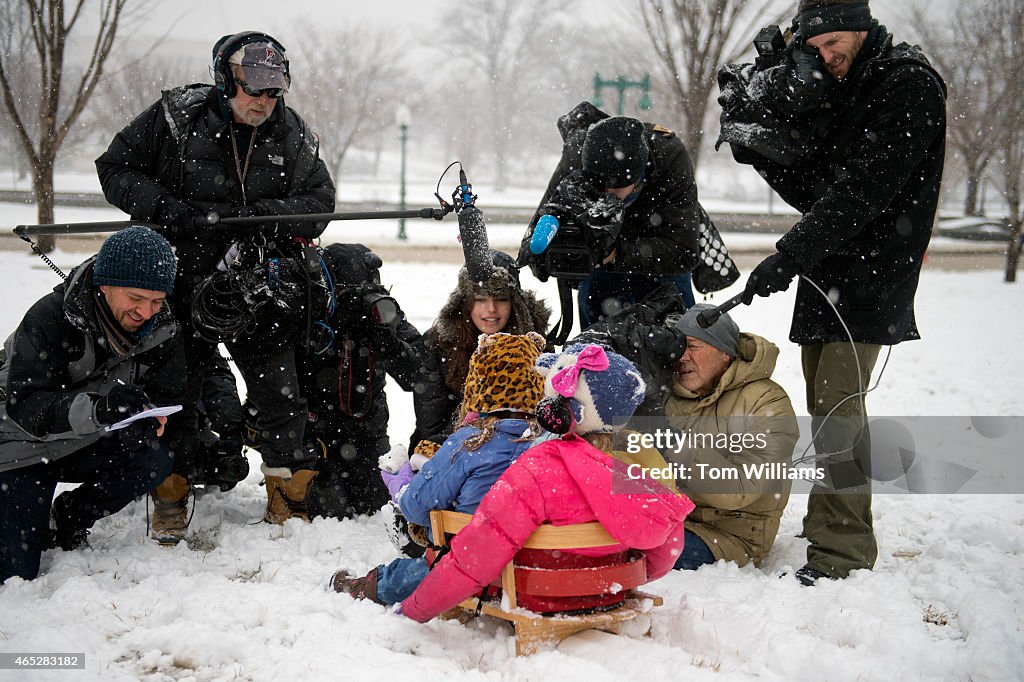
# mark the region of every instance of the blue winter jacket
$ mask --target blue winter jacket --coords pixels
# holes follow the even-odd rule
[[[400,498],[399,505],[404,516],[411,522],[429,528],[429,515],[432,510],[451,510],[472,514],[485,494],[511,463],[534,444],[531,438],[516,443],[529,429],[528,421],[520,419],[506,419],[496,422],[493,437],[476,450],[471,451],[462,446],[466,439],[480,433],[475,426],[463,426],[450,436],[414,478]]]

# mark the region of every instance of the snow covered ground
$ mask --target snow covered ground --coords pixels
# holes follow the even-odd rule
[[[168,550],[145,539],[146,505],[139,501],[95,526],[88,551],[45,553],[42,577],[29,583],[14,579],[0,589],[0,652],[78,652],[86,655],[86,671],[0,671],[0,680],[194,680],[559,679],[621,680],[630,676],[653,680],[1007,680],[1024,678],[1024,488],[1016,495],[885,495],[874,498],[880,552],[876,570],[807,590],[781,573],[803,565],[805,541],[796,537],[806,500],[795,495],[785,515],[776,548],[762,568],[718,564],[690,573],[674,572],[648,588],[666,597],[664,607],[653,610],[651,638],[588,633],[570,638],[555,650],[516,659],[510,630],[495,622],[415,624],[372,604],[325,592],[327,577],[340,566],[361,572],[396,556],[377,517],[268,526],[259,522],[265,500],[255,465],[249,479],[229,493],[200,496],[187,543]],[[879,389],[868,398],[873,415],[1023,415],[1021,284],[1002,285],[1000,272],[947,273],[924,269],[918,301],[919,324],[926,339],[896,347]],[[416,326],[426,329],[454,284],[457,266],[443,263],[386,263],[382,275]],[[803,387],[797,348],[786,341],[792,291],[735,311],[739,325],[776,341],[783,350],[776,376],[800,410]],[[4,294],[0,304],[0,329],[10,332],[32,302],[57,283],[54,275],[37,259],[19,252],[0,252]],[[412,429],[411,399],[391,389],[392,439],[403,442]],[[57,251],[55,261],[66,268],[86,255]],[[555,301],[553,285],[538,285],[524,272],[525,283]],[[716,295],[721,302],[739,289]]]

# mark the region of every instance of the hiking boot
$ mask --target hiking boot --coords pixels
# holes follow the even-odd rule
[[[56,497],[51,508],[49,536],[46,545],[48,549],[59,548],[64,551],[71,551],[82,548],[88,547],[88,541],[89,529],[76,526],[73,522],[68,507],[71,500],[70,492],[64,492]]]
[[[265,483],[268,500],[264,520],[266,522],[280,525],[290,518],[299,518],[307,522],[310,521],[307,505],[307,501],[313,481],[317,475],[317,471],[306,469],[291,472],[286,469],[274,468],[276,469],[265,469]],[[290,476],[272,475],[269,471],[279,475],[288,472]]]
[[[162,545],[173,546],[184,539],[188,523],[188,496],[192,489],[190,482],[180,475],[171,474],[155,489],[150,494],[154,507],[151,523],[150,536]]]
[[[377,586],[378,568],[374,568],[366,576],[355,577],[346,570],[339,570],[331,577],[331,587],[335,592],[348,594],[355,599],[365,599],[376,603],[380,603],[377,599]]]
[[[820,579],[836,580],[833,577],[808,565],[806,565],[794,572],[794,577],[800,582],[802,586],[814,586]]]

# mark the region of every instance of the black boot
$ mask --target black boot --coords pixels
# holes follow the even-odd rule
[[[70,551],[88,546],[88,536],[91,531],[87,528],[82,528],[75,524],[69,506],[71,501],[70,492],[65,492],[57,496],[51,509],[51,524],[49,541],[46,546],[50,549],[59,548],[65,551]]]
[[[814,586],[820,579],[836,580],[833,577],[806,564],[795,572],[794,577],[800,582],[802,586]]]

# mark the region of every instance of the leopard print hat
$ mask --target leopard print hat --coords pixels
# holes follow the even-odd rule
[[[463,397],[463,409],[468,412],[489,413],[504,410],[512,410],[533,414],[544,393],[543,377],[536,371],[535,364],[545,345],[545,340],[540,334],[530,332],[524,335],[514,335],[503,333],[479,335],[477,348],[471,357]]]

